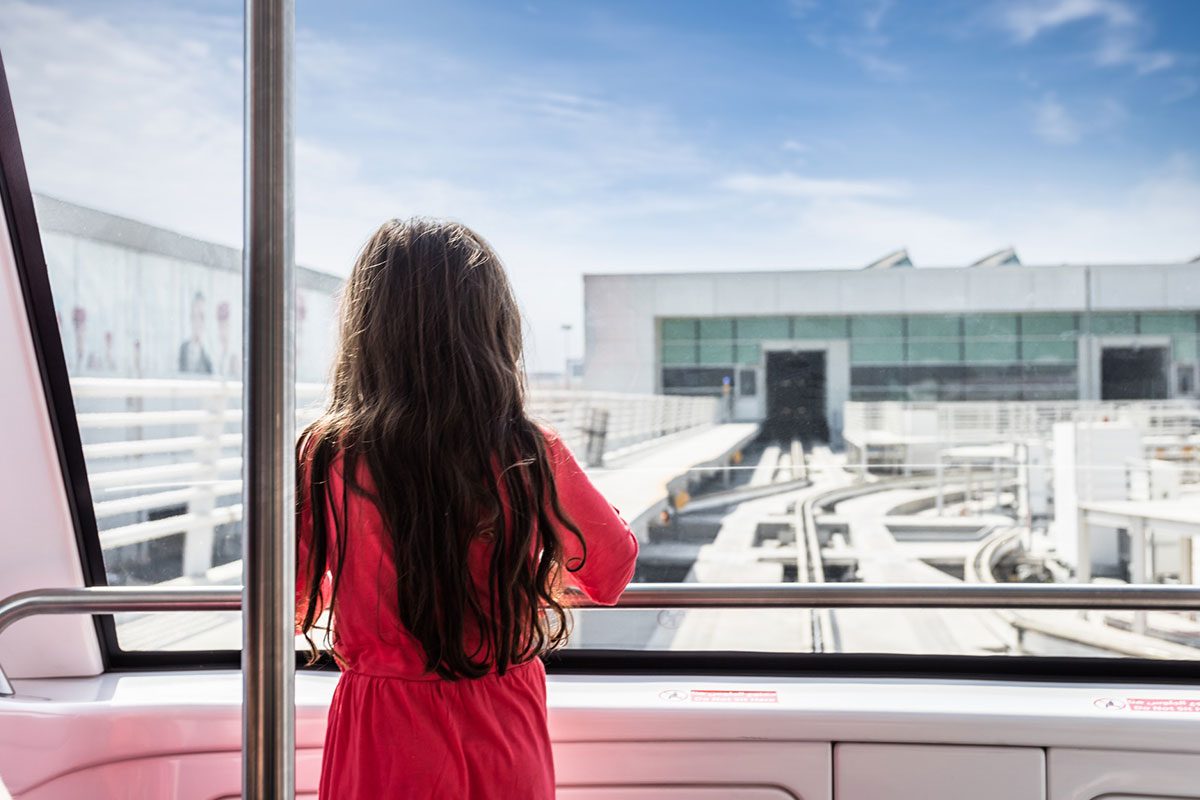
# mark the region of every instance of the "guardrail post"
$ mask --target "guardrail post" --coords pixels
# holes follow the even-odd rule
[[[188,513],[193,519],[184,535],[183,566],[183,575],[190,577],[203,577],[212,564],[215,529],[214,514],[219,474],[218,465],[220,458],[220,440],[223,433],[228,394],[226,383],[222,381],[213,392],[202,399],[207,415],[205,421],[198,426],[201,442],[194,454],[199,467],[192,497],[188,504]]]

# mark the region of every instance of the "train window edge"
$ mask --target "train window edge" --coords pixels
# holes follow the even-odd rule
[[[1125,683],[1194,684],[1200,661],[1170,661],[1154,659],[1069,656],[986,656],[856,653],[852,654],[772,653],[728,651],[686,651],[660,652],[595,649],[557,651],[543,657],[548,675],[616,675],[653,677],[684,674],[699,677],[769,677],[782,678],[955,680],[1073,683]],[[132,673],[172,670],[240,669],[240,652],[236,650],[202,651],[114,651],[110,669]],[[339,671],[335,662],[327,653],[310,666],[307,653],[297,652],[297,672],[322,673]]]
[[[52,297],[49,275],[24,159],[3,56],[0,52],[0,199],[11,243],[15,266],[45,400],[85,583],[90,586],[106,585],[107,581],[71,387]],[[110,616],[96,616],[95,621],[102,661],[107,669],[116,643],[115,627]]]

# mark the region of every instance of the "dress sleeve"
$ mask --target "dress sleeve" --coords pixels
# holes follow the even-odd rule
[[[297,545],[295,601],[296,607],[296,628],[299,633],[308,608],[309,583],[308,576],[308,562],[312,551],[314,530],[308,460],[304,457],[307,453],[302,454],[296,469],[303,478],[298,483],[298,491],[302,494],[297,499],[296,534]],[[328,606],[331,592],[331,574],[326,570],[322,573],[320,593],[318,597],[318,618]]]
[[[546,431],[548,454],[553,465],[556,487],[560,504],[566,515],[582,532],[587,549],[571,531],[563,529],[559,533],[563,548],[566,580],[576,585],[594,602],[604,605],[614,605],[633,576],[638,552],[638,540],[619,513],[591,482],[568,449],[554,433]],[[581,559],[583,563],[579,569],[570,571]]]

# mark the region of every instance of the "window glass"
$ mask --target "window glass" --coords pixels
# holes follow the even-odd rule
[[[635,580],[703,583],[1196,583],[1200,577],[1199,280],[1194,262],[1200,189],[1194,166],[1194,11],[1185,3],[1136,3],[1136,41],[1113,58],[1111,43],[1134,28],[1089,6],[1070,19],[919,4],[610,2],[508,4],[450,0],[421,6],[298,4],[296,82],[297,423],[314,418],[326,396],[339,290],[364,239],[382,220],[418,215],[459,219],[487,238],[503,258],[524,317],[529,414],[560,431],[596,485],[626,516],[641,545]],[[5,5],[0,36],[37,203],[108,582],[126,585],[238,584],[241,579],[241,391],[242,23],[240,5],[46,2]],[[738,610],[580,611],[572,648],[1200,658],[1200,626],[1177,613]],[[199,615],[121,617],[116,640],[130,650],[238,647],[235,617]]]
[[[663,319],[662,324],[662,336],[665,342],[678,340],[691,341],[698,338],[697,321],[688,319]]]
[[[1115,312],[1104,312],[1100,313],[1093,313],[1090,318],[1091,332],[1096,335],[1130,335],[1138,333],[1138,317],[1137,313]]]
[[[696,340],[698,335],[696,320],[664,319],[662,323],[662,362],[664,366],[687,365],[693,365],[698,363],[698,353]]]
[[[85,460],[103,564],[94,565],[114,586],[236,584],[241,582],[242,300],[241,256],[242,160],[242,8],[229,4],[186,10],[128,4],[9,3],[0,14],[0,41],[34,200]],[[116,619],[116,643],[126,649],[192,648],[217,641],[237,645],[239,630],[228,616],[199,614],[182,617],[125,614]],[[308,316],[297,323],[304,346],[299,373],[311,381],[324,374],[335,279],[300,275]],[[304,393],[310,403],[320,396],[320,387]]]
[[[1017,332],[1018,318],[1016,314],[1000,315],[990,314],[964,317],[964,360],[970,363],[1011,363],[1018,360],[1018,343]]]
[[[1175,361],[1190,362],[1197,359],[1197,319],[1195,313],[1161,313],[1159,314],[1141,314],[1139,320],[1139,329],[1142,334],[1171,336],[1172,344],[1172,356]]]
[[[1077,357],[1077,323],[1075,315],[1059,314],[1028,314],[1021,316],[1021,353],[1024,361],[1061,362],[1074,362]]]
[[[907,320],[908,361],[915,363],[929,362],[938,363],[949,363],[961,361],[962,322],[960,316],[912,316]]]
[[[769,339],[789,339],[789,319],[780,317],[757,318],[748,317],[737,320],[737,334],[739,341],[749,341]]]
[[[736,359],[739,364],[757,364],[761,357],[761,346],[758,344],[747,344],[739,342],[736,348]]]
[[[792,319],[793,331],[793,337],[797,339],[838,339],[847,337],[847,322],[846,318],[830,317],[797,317]]]
[[[851,363],[901,363],[905,362],[904,318],[895,316],[853,317],[850,322],[851,348]]]

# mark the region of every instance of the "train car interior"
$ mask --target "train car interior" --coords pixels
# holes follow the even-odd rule
[[[325,403],[340,288],[365,234],[388,217],[449,216],[480,227],[504,256],[526,319],[527,410],[556,433],[638,537],[637,572],[613,608],[570,593],[570,642],[544,657],[556,793],[568,800],[1200,800],[1200,268],[1199,7],[1178,2],[1030,0],[973,4],[863,2],[306,4],[288,0],[170,3],[0,0],[0,465],[0,798],[318,798],[327,720],[340,668],[296,636],[295,441]],[[1028,247],[975,259],[1012,237]],[[377,743],[422,736],[400,724]],[[477,786],[471,798],[518,796]]]

